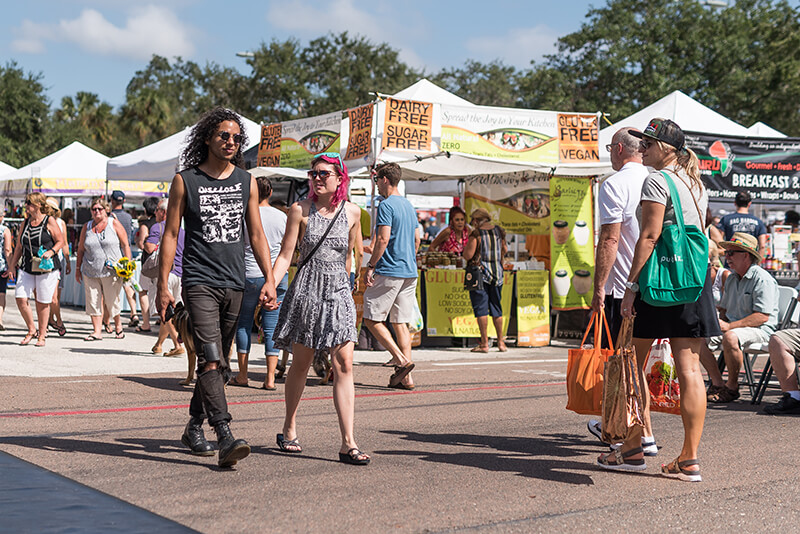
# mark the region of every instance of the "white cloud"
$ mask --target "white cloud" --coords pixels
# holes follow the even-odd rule
[[[375,44],[386,43],[398,50],[399,59],[414,68],[422,68],[426,66],[424,60],[407,44],[414,34],[420,34],[420,29],[410,29],[407,25],[408,19],[402,16],[394,9],[401,4],[385,4],[376,8],[384,13],[371,13],[356,6],[354,0],[333,0],[319,8],[311,6],[305,0],[277,0],[271,2],[267,10],[266,20],[273,26],[294,34],[299,37],[315,37],[332,32],[336,34],[346,31],[351,34],[365,37]],[[376,7],[374,2],[371,7]]]
[[[509,30],[505,35],[495,36],[474,37],[467,40],[466,48],[474,54],[476,59],[482,61],[491,61],[499,58],[505,63],[520,68],[530,67],[531,60],[539,60],[545,55],[556,51],[555,46],[559,33],[545,25],[538,25],[531,28],[518,28]]]
[[[76,19],[58,21],[54,24],[37,23],[26,20],[16,32],[17,37],[12,44],[14,49],[22,52],[35,53],[45,53],[46,42],[71,43],[92,54],[121,57],[136,60],[148,60],[154,54],[170,57],[175,56],[190,56],[194,51],[194,46],[189,36],[190,28],[181,22],[171,10],[153,5],[133,9],[123,27],[116,26],[95,9],[84,9]]]

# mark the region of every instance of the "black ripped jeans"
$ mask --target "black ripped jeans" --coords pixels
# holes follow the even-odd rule
[[[221,422],[228,422],[232,419],[228,411],[224,388],[226,372],[230,369],[229,354],[235,334],[242,301],[243,291],[229,288],[217,288],[199,285],[183,288],[182,297],[191,321],[194,343],[197,356],[197,379],[189,409],[191,417],[207,418],[212,427]],[[208,362],[217,362],[217,369],[205,370]]]

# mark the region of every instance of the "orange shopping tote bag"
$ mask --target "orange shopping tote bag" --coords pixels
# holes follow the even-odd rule
[[[604,365],[609,356],[614,354],[609,327],[603,309],[600,313],[592,315],[582,340],[580,348],[576,349],[570,349],[568,354],[567,385],[568,402],[566,408],[579,414],[592,415],[602,415],[601,407],[603,396],[603,381]],[[605,326],[610,349],[601,349],[602,327]],[[586,346],[586,337],[594,325],[594,343],[590,348]]]

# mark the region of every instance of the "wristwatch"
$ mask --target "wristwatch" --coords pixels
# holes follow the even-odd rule
[[[367,265],[368,269],[374,270],[375,269],[375,265],[371,264],[373,263],[368,263]]]
[[[625,287],[635,293],[639,291],[639,286],[637,282],[633,282],[627,281],[625,283]]]

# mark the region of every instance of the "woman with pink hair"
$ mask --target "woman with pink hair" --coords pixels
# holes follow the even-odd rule
[[[351,294],[349,280],[351,253],[360,232],[360,208],[346,200],[349,183],[347,170],[339,154],[331,152],[318,155],[311,162],[308,199],[292,204],[288,214],[287,225],[280,252],[273,268],[275,279],[280,280],[288,270],[296,245],[301,244],[296,274],[285,296],[273,338],[275,348],[291,350],[294,358],[285,383],[286,414],[282,433],[277,434],[277,443],[282,452],[302,453],[296,430],[296,415],[315,350],[329,349],[334,373],[334,401],[342,437],[339,460],[350,465],[367,465],[371,458],[357,447],[353,434],[354,412],[353,350],[357,338],[355,305]]]

